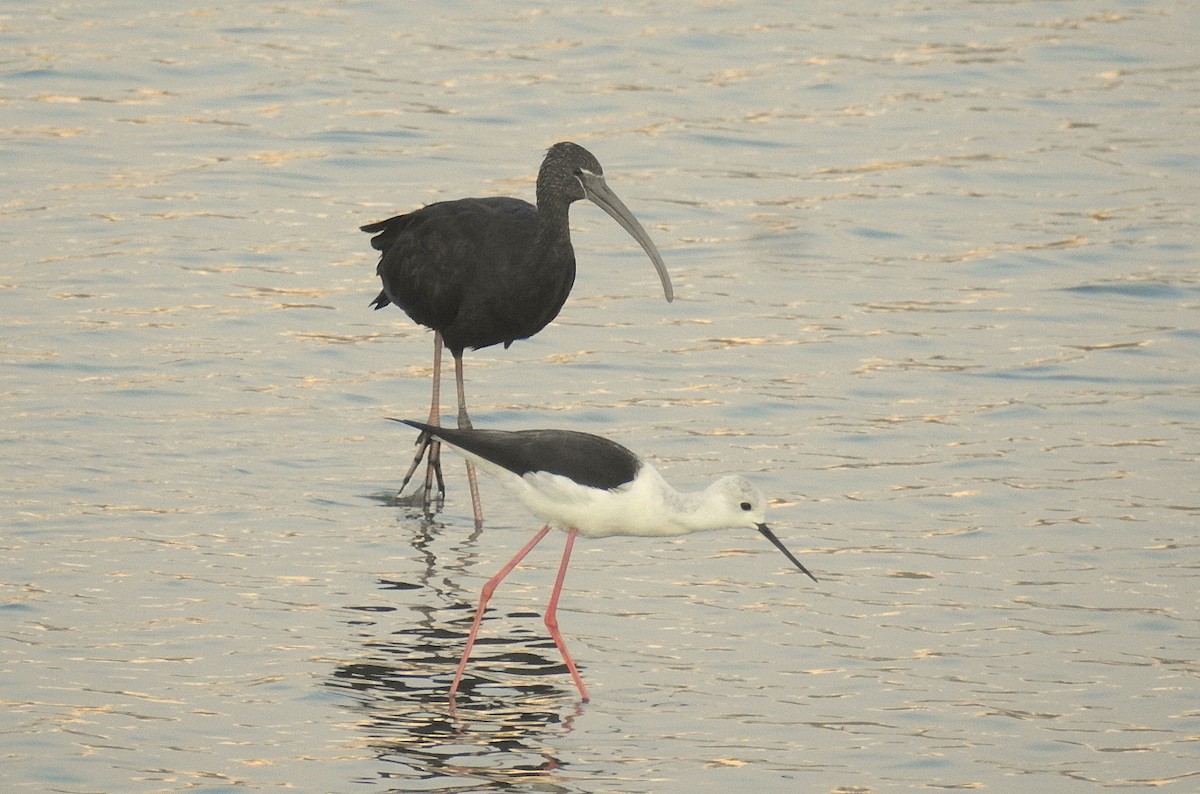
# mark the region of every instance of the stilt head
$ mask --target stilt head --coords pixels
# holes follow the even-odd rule
[[[786,547],[765,523],[766,498],[758,488],[741,476],[727,476],[717,481],[706,490],[706,521],[710,520],[714,526],[733,527],[750,526],[757,530],[775,546],[799,569],[816,582],[816,578]]]
[[[704,519],[712,528],[752,527],[756,528],[765,521],[767,499],[758,488],[741,476],[731,475],[719,479],[706,489],[704,503]]]

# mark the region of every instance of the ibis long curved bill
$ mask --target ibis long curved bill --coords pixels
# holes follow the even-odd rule
[[[586,171],[582,171],[577,175],[587,198],[602,209],[622,226],[639,244],[650,258],[655,267],[661,282],[666,300],[672,303],[674,295],[672,283],[664,262],[655,245],[647,232],[624,204],[608,186],[603,176]]]

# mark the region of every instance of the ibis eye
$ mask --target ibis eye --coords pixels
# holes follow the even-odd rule
[[[752,508],[751,502],[744,501],[740,503],[740,509],[744,511],[750,511]]]

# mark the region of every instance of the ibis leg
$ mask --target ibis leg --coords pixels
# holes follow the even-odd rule
[[[544,537],[551,530],[550,526],[546,525],[536,534],[532,540],[523,547],[491,578],[486,582],[482,589],[478,606],[468,637],[466,645],[449,692],[449,698],[453,703],[475,641],[487,605],[493,593],[501,582]]]
[[[466,408],[465,392],[463,372],[463,364],[461,354],[454,354],[455,375],[458,403],[458,428],[463,429],[471,429],[472,427]],[[482,508],[474,463],[467,461],[466,465],[476,530],[481,528],[483,521]]]
[[[544,618],[544,622],[560,652],[581,696],[583,702],[589,702],[589,695],[575,664],[568,651],[564,640],[559,632],[557,618],[557,607],[574,542],[577,534],[576,529],[570,529],[568,533],[562,558],[555,585]]]
[[[430,437],[428,459],[424,487],[424,498],[426,507],[430,502],[433,480],[431,473],[436,477],[439,500],[444,499],[445,493],[445,486],[440,461],[441,442]],[[440,332],[435,332],[434,339],[434,355],[433,380],[430,415],[430,424],[440,427],[440,414],[441,368],[443,340]]]
[[[409,468],[404,476],[397,495],[397,502],[419,503],[427,508],[431,501],[433,485],[436,478],[439,499],[444,498],[445,486],[440,464],[440,441],[424,434],[418,440],[416,453]],[[431,404],[428,424],[440,427],[440,401],[441,363],[443,343],[440,332],[434,334],[434,360]],[[415,473],[421,462],[428,456],[423,488],[406,499],[399,498]]]

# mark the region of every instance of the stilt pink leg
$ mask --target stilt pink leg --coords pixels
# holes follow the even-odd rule
[[[578,531],[570,528],[567,538],[555,586],[544,616],[544,621],[553,638],[580,693],[583,702],[589,702],[589,695],[574,662],[558,629],[557,614],[557,607],[574,542]]]
[[[453,702],[475,641],[487,605],[492,595],[499,584],[545,536],[551,530],[550,526],[546,525],[535,535],[533,539],[518,551],[482,588],[478,607],[468,637],[466,645],[449,692],[450,701]]]
[[[422,506],[427,508],[431,500],[431,495],[435,478],[438,486],[439,499],[444,498],[445,486],[440,464],[440,442],[430,437],[422,437],[418,442],[418,448],[412,463],[403,478],[397,497],[404,491],[424,457],[428,454],[428,459],[421,499]],[[440,427],[440,402],[441,364],[443,341],[440,332],[434,332],[434,359],[432,393],[428,424]],[[408,501],[416,502],[418,495],[414,494]]]
[[[471,429],[472,426],[466,408],[462,358],[461,355],[454,355],[455,375],[458,403],[458,428],[463,429]],[[474,464],[468,460],[466,464],[469,486],[476,529],[481,528],[483,523],[482,508]]]

